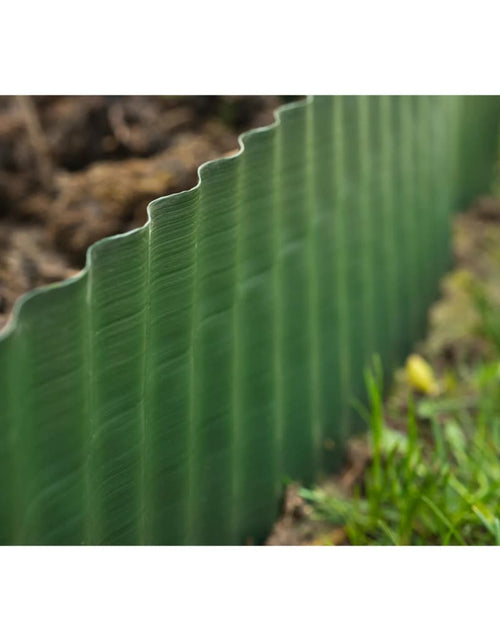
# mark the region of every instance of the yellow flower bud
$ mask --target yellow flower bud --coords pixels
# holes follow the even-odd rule
[[[416,354],[413,354],[408,357],[405,370],[407,381],[412,388],[427,395],[434,395],[438,393],[439,387],[432,368],[428,362],[420,356]]]

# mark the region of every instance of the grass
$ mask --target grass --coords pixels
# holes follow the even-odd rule
[[[437,398],[420,397],[409,391],[405,418],[406,430],[400,431],[389,427],[382,397],[382,375],[380,362],[375,360],[373,367],[365,373],[371,408],[363,413],[369,425],[372,456],[362,482],[356,485],[350,497],[332,489],[301,490],[301,495],[313,506],[315,518],[344,527],[348,542],[354,545],[479,545],[500,544],[500,385],[500,360],[481,364],[463,372],[460,387]]]

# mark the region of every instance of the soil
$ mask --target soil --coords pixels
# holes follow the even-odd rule
[[[443,278],[441,286],[442,296],[430,310],[428,336],[419,347],[424,356],[433,362],[441,373],[446,367],[466,363],[476,362],[480,359],[491,357],[491,343],[480,331],[481,319],[477,302],[478,295],[488,302],[488,306],[500,312],[500,198],[492,196],[479,197],[468,210],[455,218],[452,229],[454,268]]]
[[[282,103],[297,97],[253,96],[216,97],[128,96],[64,96],[10,97],[0,97],[0,330],[6,323],[15,302],[20,295],[36,287],[65,279],[83,268],[87,247],[101,238],[141,226],[147,219],[146,209],[148,202],[160,196],[191,188],[197,181],[197,169],[200,164],[236,150],[238,146],[237,137],[242,131],[273,123],[273,110]]]

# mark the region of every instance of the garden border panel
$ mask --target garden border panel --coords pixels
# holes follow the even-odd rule
[[[88,250],[86,267],[72,279],[28,293],[17,302],[10,324],[0,336],[0,544],[237,544],[263,541],[276,518],[286,478],[309,484],[339,467],[346,439],[362,427],[352,398],[365,399],[363,369],[375,350],[381,355],[386,372],[401,363],[415,341],[423,335],[428,307],[437,296],[439,279],[450,264],[450,223],[452,214],[489,188],[498,149],[499,97],[478,96],[318,96],[280,107],[272,125],[241,135],[239,153],[202,165],[196,188],[152,201],[144,228],[99,241]]]

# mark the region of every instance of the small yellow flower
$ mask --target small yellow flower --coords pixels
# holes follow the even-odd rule
[[[408,357],[405,370],[407,381],[412,388],[427,395],[434,395],[438,393],[439,387],[432,368],[428,362],[420,356],[416,354],[413,354]]]

